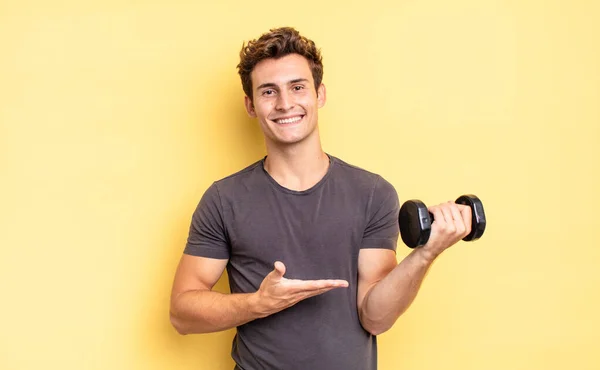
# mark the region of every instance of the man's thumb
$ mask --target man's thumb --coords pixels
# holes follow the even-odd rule
[[[273,272],[276,278],[282,278],[286,271],[285,265],[281,262],[280,261],[276,261],[274,264],[274,270]]]

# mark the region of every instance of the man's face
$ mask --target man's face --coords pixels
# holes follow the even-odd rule
[[[278,59],[265,59],[257,64],[251,74],[253,93],[253,99],[245,98],[246,109],[251,117],[258,118],[266,140],[275,145],[282,145],[298,143],[313,135],[317,135],[318,109],[324,105],[326,100],[324,84],[315,91],[314,82],[308,61],[303,56],[296,54],[291,54]]]

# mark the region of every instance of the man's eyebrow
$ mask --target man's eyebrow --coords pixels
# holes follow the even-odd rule
[[[256,88],[258,90],[266,88],[277,88],[278,86],[274,83],[266,83],[262,84]],[[291,80],[286,84],[294,84],[300,82],[309,82],[309,80],[305,78],[299,78]]]
[[[309,80],[305,78],[300,78],[292,80],[287,84],[292,84],[300,82],[309,82]]]
[[[257,87],[257,91],[258,90],[265,88],[275,88],[278,86],[274,83],[264,83]]]

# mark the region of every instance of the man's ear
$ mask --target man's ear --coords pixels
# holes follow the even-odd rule
[[[246,95],[244,99],[245,107],[247,112],[250,117],[255,118],[257,117],[252,100],[252,99],[247,96]]]
[[[326,100],[326,88],[324,84],[322,82],[321,84],[317,90],[317,94],[318,108],[322,108],[325,104]]]

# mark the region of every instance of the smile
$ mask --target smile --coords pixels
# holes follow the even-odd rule
[[[304,116],[297,116],[293,117],[280,119],[275,120],[276,123],[281,124],[291,124],[299,122],[303,117]]]

